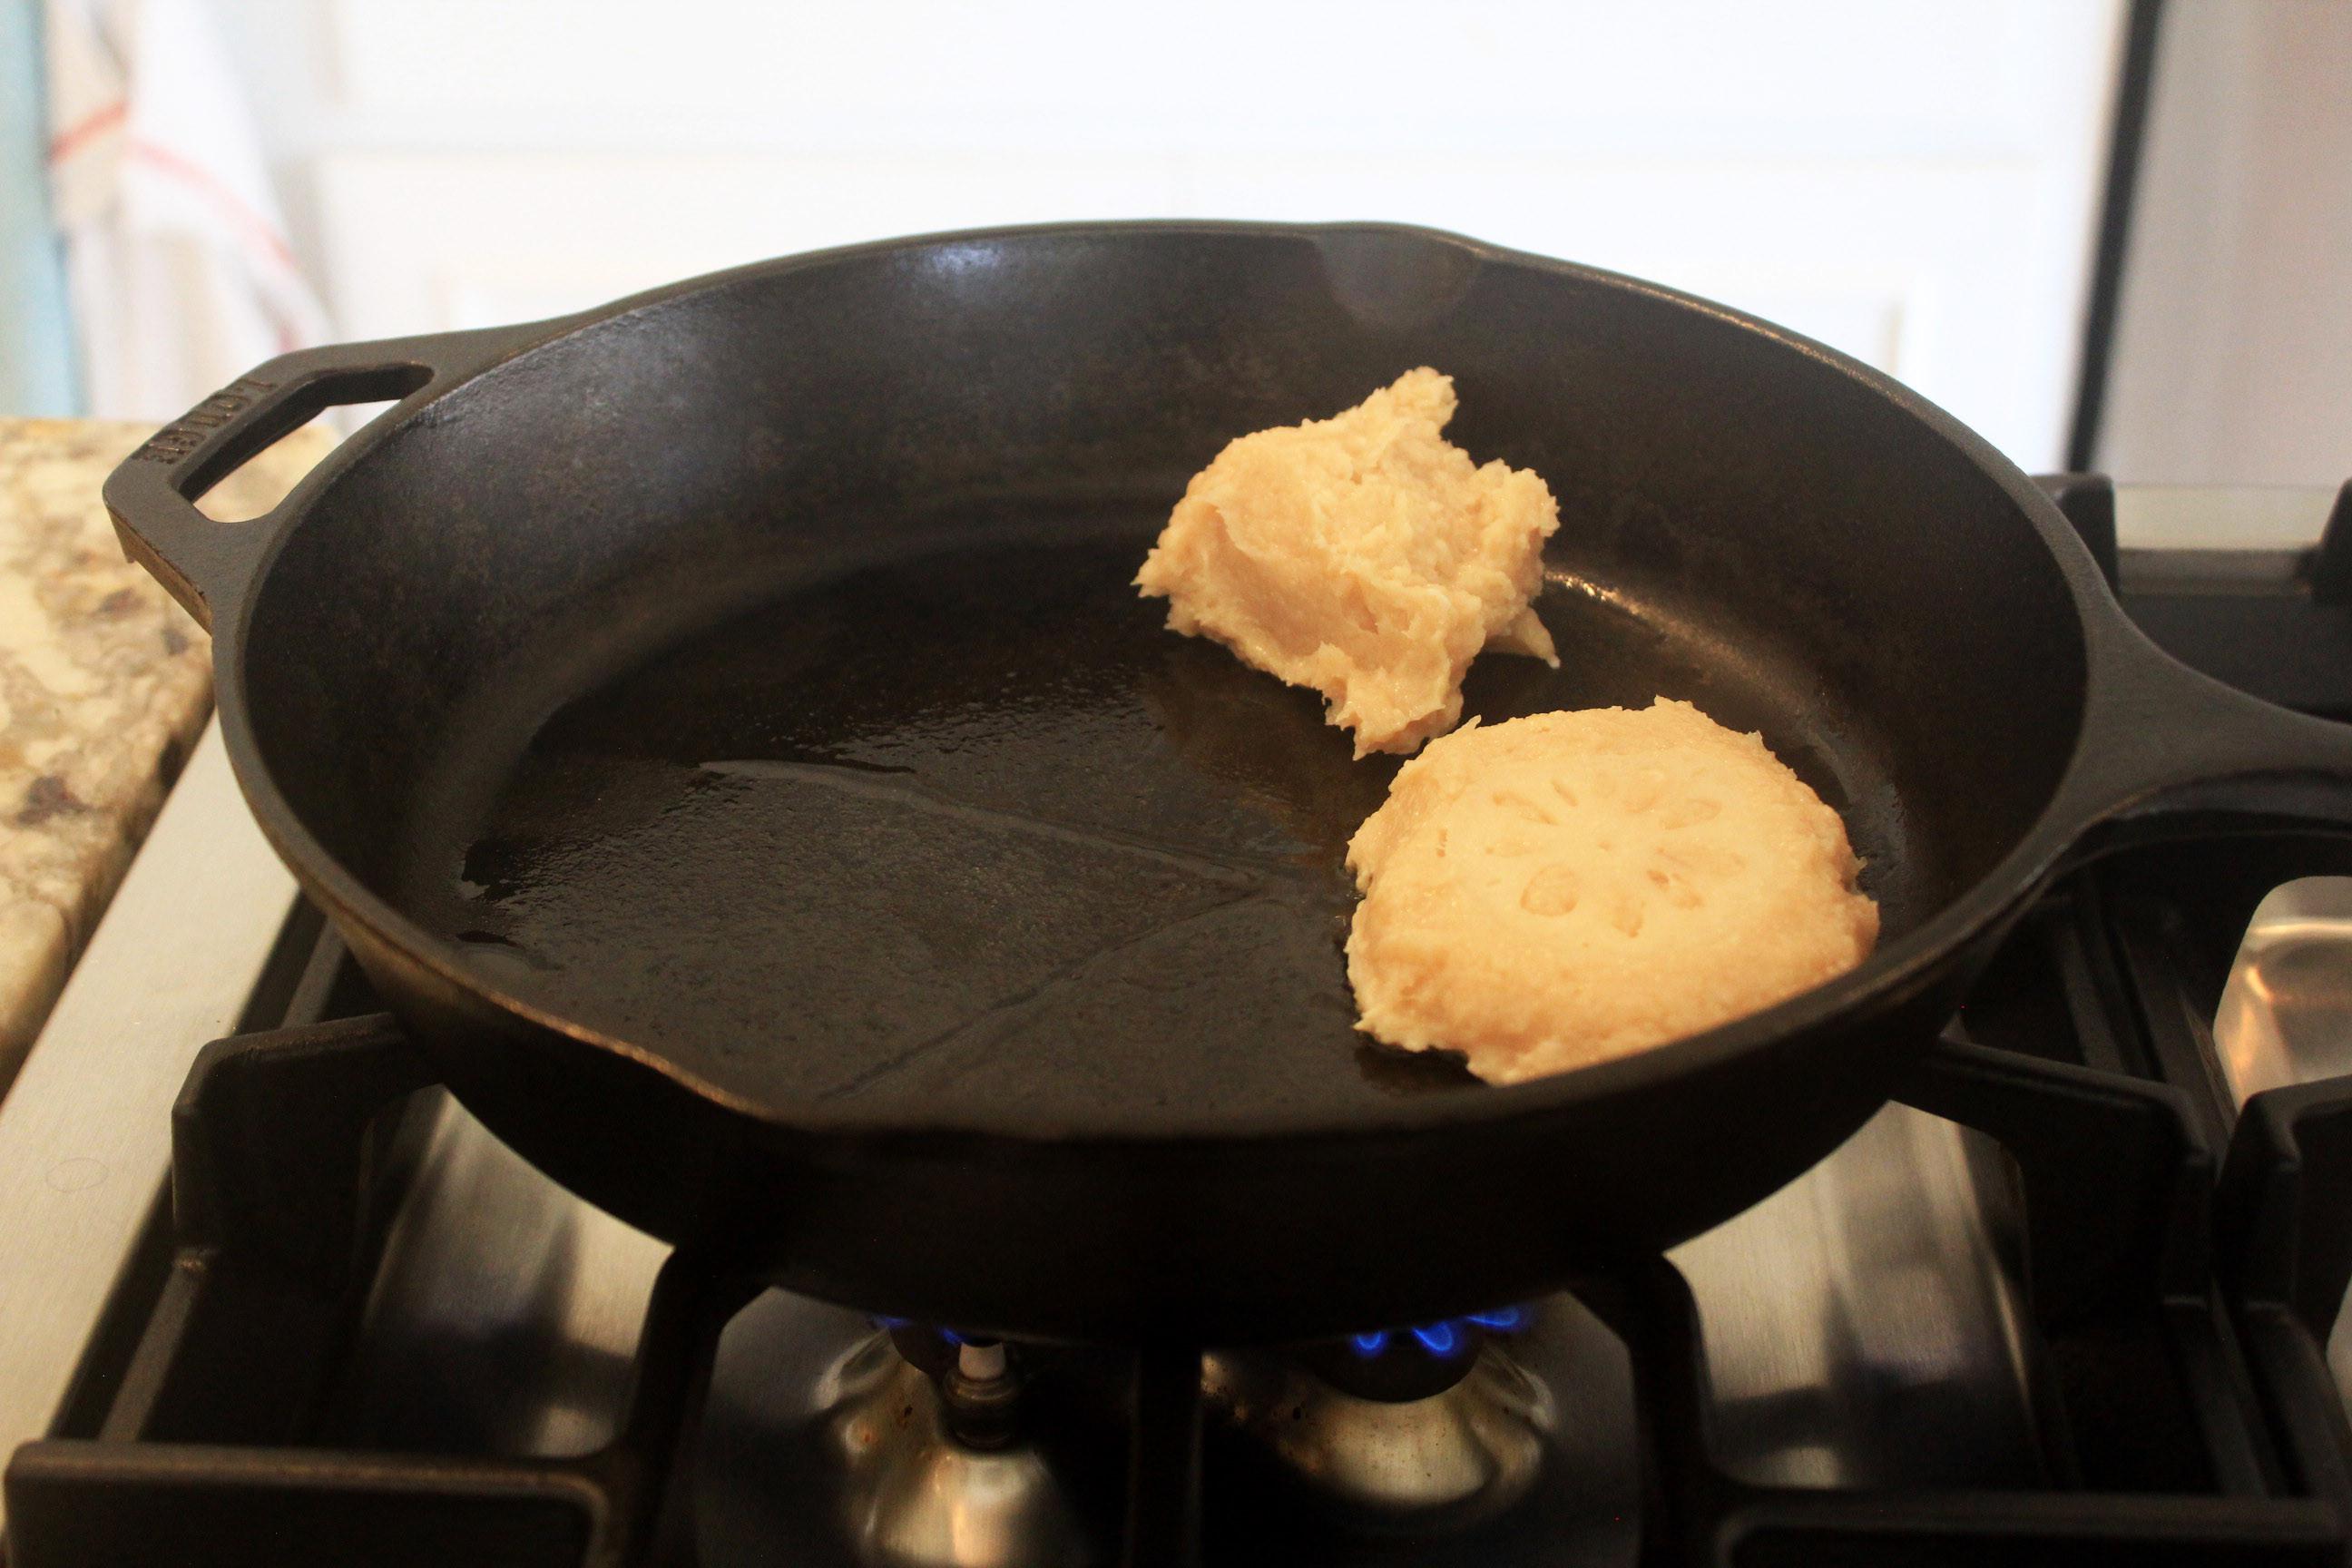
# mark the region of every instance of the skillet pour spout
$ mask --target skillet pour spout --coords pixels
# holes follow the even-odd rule
[[[593,1203],[664,1238],[728,1247],[800,1291],[1003,1338],[1229,1344],[1321,1339],[1537,1297],[1608,1260],[1661,1250],[1752,1205],[1836,1147],[1905,1084],[2011,921],[2063,864],[2172,833],[2352,829],[2352,731],[2264,708],[2173,665],[2131,629],[2058,508],[1981,437],[1879,373],[1756,318],[1638,280],[1408,226],[1179,223],[1003,227],[767,261],[542,323],[297,353],[260,367],[142,446],[105,487],[123,544],[211,628],[224,738],[257,819],[451,1089],[493,1132]],[[1391,1071],[1363,1055],[1339,945],[1354,894],[1340,853],[1386,781],[1297,693],[1164,627],[1129,579],[1185,480],[1238,433],[1331,414],[1421,363],[1455,377],[1464,447],[1544,475],[1562,507],[1538,605],[1563,661],[1481,660],[1465,695],[1483,717],[1679,698],[1764,740],[1845,816],[1886,935],[1862,968],[1764,1013],[1639,1056],[1508,1089]],[[193,499],[322,407],[396,398],[260,520],[212,522]]]

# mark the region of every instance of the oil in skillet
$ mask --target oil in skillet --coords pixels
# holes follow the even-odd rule
[[[658,1047],[746,1094],[918,1101],[965,1091],[1077,1114],[1103,1106],[1307,1107],[1463,1086],[1444,1058],[1402,1065],[1357,1034],[1340,947],[1354,899],[1346,841],[1385,795],[1394,760],[1357,761],[1314,697],[1242,667],[1220,647],[1164,633],[1161,607],[1137,599],[1129,580],[1159,516],[1143,510],[1067,543],[976,546],[895,563],[818,584],[710,626],[555,712],[494,795],[444,923],[505,986],[600,1029]],[[1613,660],[1484,660],[1466,690],[1472,710],[1489,717],[1618,700],[1687,678],[1682,650],[1605,602],[1563,595],[1550,609],[1564,648],[1609,647]]]
[[[595,1026],[703,1061],[719,1079],[772,1093],[835,1097],[929,1093],[941,1086],[1082,1104],[1111,1092],[1187,1098],[1377,1092],[1329,1069],[1358,1044],[1337,944],[1353,893],[1341,862],[1347,837],[1385,792],[1386,770],[1358,767],[1311,698],[1237,667],[1218,649],[1167,637],[1129,585],[1138,546],[1124,538],[1095,544],[970,551],[880,568],[823,585],[710,628],[556,713],[500,790],[463,869],[462,928],[502,980]]]

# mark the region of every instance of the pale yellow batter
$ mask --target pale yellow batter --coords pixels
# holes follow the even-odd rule
[[[1610,709],[1542,714],[1443,736],[1398,773],[1387,800],[1352,838],[1348,859],[1363,891],[1346,951],[1364,1031],[1400,1047],[1458,1049],[1487,1081],[1510,1083],[1640,1051],[1764,1008],[1852,969],[1872,951],[1879,910],[1854,885],[1860,868],[1841,818],[1754,736],[1726,730],[1686,703],[1661,700],[1645,710]]]
[[[1556,503],[1540,477],[1495,461],[1480,467],[1440,433],[1457,405],[1450,377],[1420,367],[1333,418],[1258,432],[1234,440],[1188,487],[1136,581],[1145,595],[1169,597],[1171,629],[1215,638],[1253,666],[1323,695],[1329,721],[1352,731],[1358,757],[1371,752],[1410,752],[1459,720],[1463,675],[1487,645],[1557,661],[1549,637],[1528,605],[1540,585],[1542,543],[1559,527]]]

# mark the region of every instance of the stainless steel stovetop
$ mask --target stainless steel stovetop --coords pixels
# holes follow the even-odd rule
[[[1651,1284],[1496,1305],[1485,1324],[1397,1325],[1352,1352],[1450,1363],[1427,1398],[1370,1397],[1297,1353],[1209,1347],[1197,1360],[1198,1506],[1211,1561],[1617,1563],[1654,1554],[1678,1468],[1706,1473],[1688,1508],[1715,1521],[1807,1498],[2083,1499],[2086,1493],[2297,1501],[2320,1491],[2307,1439],[2278,1437],[2261,1374],[2243,1394],[2248,1308],[2179,1254],[2190,1220],[2114,1212],[2109,1229],[2165,1257],[2103,1258],[2102,1215],[2058,1216],[2069,1159],[2103,1159],[2095,1117],[2079,1140],[2012,1133],[2066,1094],[2178,1121],[2180,1171],[2216,1163],[2249,1096],[2336,1079],[2352,1067],[2352,880],[2304,880],[2266,901],[2224,985],[2217,1030],[2188,1018],[2193,1069],[2173,1059],[2126,919],[2094,905],[2142,887],[2135,870],[2068,887],[2031,921],[1948,1040],[1938,1088],[1887,1109],[1832,1156],[1756,1208],[1675,1250]],[[366,1001],[331,936],[322,937],[240,805],[215,733],[198,750],[0,1115],[0,1454],[46,1436],[87,1446],[215,1438],[197,1403],[166,1421],[179,1311],[199,1318],[203,1247],[172,1236],[163,1195],[173,1156],[173,1104],[204,1042],[239,1030],[336,1016]],[[1100,1357],[1049,1347],[959,1346],[934,1329],[880,1324],[847,1309],[768,1290],[726,1320],[671,1505],[635,1561],[1077,1563],[1119,1556],[1128,1391]],[[341,1453],[574,1459],[620,1443],[643,1392],[646,1321],[670,1249],[553,1186],[434,1088],[410,1098],[372,1184],[371,1264],[352,1285],[299,1442]],[[2133,1413],[2098,1410],[2102,1354],[2128,1370],[2143,1331],[2178,1365],[2201,1454],[2154,1460],[2127,1454]],[[1693,1419],[1680,1438],[1652,1407],[1677,1373],[1638,1329],[1687,1282]],[[950,1369],[1018,1379],[1025,1408],[1006,1439],[971,1440]],[[52,1507],[57,1479],[32,1449],[8,1495]],[[2215,593],[2167,537],[2161,594]],[[2158,1272],[2145,1313],[2100,1296],[2144,1266]],[[2131,1202],[2196,1178],[2102,1171]],[[2273,1521],[2283,1552],[2324,1534],[2308,1512]],[[46,1510],[36,1533],[11,1526],[25,1567],[56,1537]],[[2175,896],[2159,875],[2135,910]]]

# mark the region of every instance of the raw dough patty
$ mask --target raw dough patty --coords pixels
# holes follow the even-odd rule
[[[1357,752],[1411,752],[1459,719],[1461,681],[1473,658],[1489,643],[1557,662],[1549,635],[1528,605],[1540,585],[1543,541],[1559,527],[1556,503],[1540,477],[1495,460],[1480,468],[1440,434],[1457,406],[1451,378],[1421,367],[1333,418],[1255,433],[1234,440],[1191,482],[1136,580],[1144,595],[1169,597],[1171,628],[1222,641],[1248,664],[1323,694],[1329,721],[1353,731]]]
[[[1459,1049],[1480,1078],[1506,1084],[1633,1053],[1762,1009],[1854,967],[1874,944],[1879,910],[1854,885],[1859,868],[1840,817],[1753,736],[1725,730],[1687,703],[1661,700],[1645,710],[1610,709],[1542,714],[1445,735],[1400,771],[1383,805],[1353,837],[1348,858],[1363,892],[1346,950],[1363,1030],[1399,1047]]]

